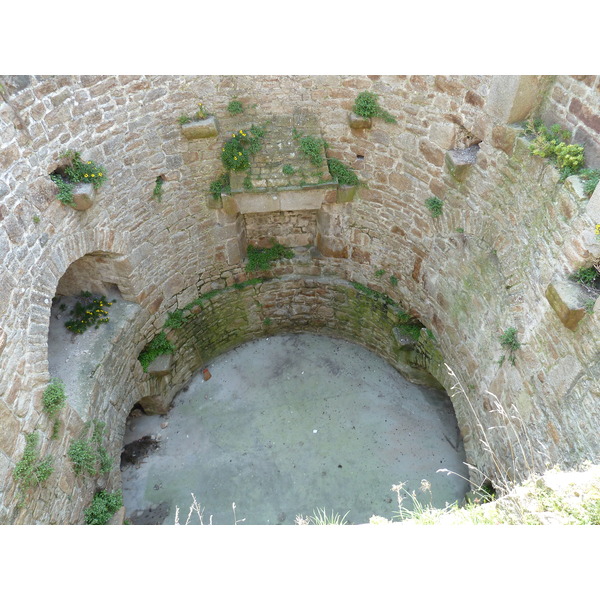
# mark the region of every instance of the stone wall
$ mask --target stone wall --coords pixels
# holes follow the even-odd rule
[[[411,311],[436,338],[437,352],[453,370],[471,400],[453,399],[470,462],[492,477],[498,469],[481,443],[480,423],[499,424],[489,389],[507,411],[516,405],[533,440],[546,454],[536,458],[538,468],[554,462],[567,466],[598,458],[598,406],[596,313],[586,316],[575,331],[566,329],[544,296],[549,284],[600,255],[593,233],[595,218],[575,181],[559,182],[555,169],[543,159],[530,156],[514,122],[534,113],[565,124],[587,145],[591,167],[598,167],[594,119],[600,100],[598,78],[457,76],[265,76],[255,77],[97,76],[3,77],[0,109],[0,419],[0,523],[79,523],[97,485],[119,487],[118,469],[103,482],[74,477],[66,455],[71,441],[85,426],[77,412],[67,407],[61,417],[65,425],[58,440],[50,440],[50,424],[40,405],[49,376],[47,345],[53,297],[83,287],[117,284],[124,298],[140,307],[107,344],[104,360],[89,381],[89,418],[107,422],[107,446],[118,463],[126,415],[142,397],[171,395],[207,354],[194,349],[191,337],[183,344],[174,375],[161,379],[143,372],[136,356],[161,329],[168,313],[185,306],[201,294],[246,280],[243,259],[246,242],[263,242],[271,231],[288,243],[315,237],[311,251],[283,269],[269,284],[217,296],[222,311],[240,310],[239,299],[246,299],[245,337],[267,334],[265,318],[278,330],[310,329],[322,317],[323,331],[340,330],[343,308],[355,290],[343,282],[358,282],[386,294]],[[327,203],[313,213],[228,214],[210,201],[209,185],[222,171],[219,152],[230,131],[301,112],[314,115],[328,144],[327,154],[354,168],[366,184],[349,204]],[[49,179],[67,149],[102,165],[109,177],[89,211],[75,211],[55,200],[56,189]],[[42,436],[41,453],[55,456],[55,474],[18,509],[12,472],[25,447],[25,434],[37,428]],[[375,118],[370,129],[351,129],[348,116],[358,91],[376,91],[382,105],[398,119],[394,125]],[[188,141],[176,118],[195,112],[199,101],[217,118],[217,136]],[[486,433],[503,469],[513,469],[510,443],[525,443],[524,428]],[[502,352],[497,336],[514,325],[523,344],[512,363],[497,364]],[[432,218],[424,201],[434,194],[444,201],[442,217]],[[387,333],[368,343],[393,363]],[[218,329],[219,349],[238,342],[233,329]],[[247,106],[243,116],[230,116],[225,108],[234,97]],[[437,362],[431,369],[448,390],[455,382]],[[477,161],[461,165],[449,151],[467,149]],[[152,198],[158,176],[164,179],[162,199]],[[359,338],[366,332],[348,332],[348,337]]]

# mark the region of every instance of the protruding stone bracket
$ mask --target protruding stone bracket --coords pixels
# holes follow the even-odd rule
[[[550,80],[550,76],[520,75],[494,76],[485,106],[485,111],[501,123],[509,124],[518,122],[527,118],[538,105],[543,98],[543,92],[545,87]]]
[[[74,185],[73,190],[73,199],[74,205],[71,206],[76,210],[83,211],[87,210],[93,206],[95,199],[95,191],[93,185],[88,183],[79,183]]]
[[[570,330],[574,331],[581,320],[585,316],[586,312],[585,306],[586,302],[593,298],[586,290],[576,283],[568,281],[554,281],[548,285],[545,295],[550,304],[563,324]]]
[[[172,370],[173,356],[172,354],[164,354],[159,356],[148,365],[147,369],[147,373],[151,375],[162,377],[166,376],[170,374]]]
[[[480,146],[476,144],[464,149],[453,149],[446,152],[445,159],[446,165],[453,178],[460,182],[464,181],[469,171],[470,167],[476,163],[477,155]]]
[[[202,120],[188,122],[181,125],[183,135],[189,140],[216,137],[218,134],[218,125],[214,115]]]
[[[350,128],[355,129],[370,129],[372,126],[372,119],[367,117],[363,117],[353,112],[349,112],[349,122]]]
[[[149,415],[159,414],[161,415],[168,414],[170,402],[165,396],[157,395],[152,395],[150,396],[146,396],[140,399],[139,403],[142,407],[145,413]]]

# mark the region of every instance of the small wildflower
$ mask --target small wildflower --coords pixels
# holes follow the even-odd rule
[[[600,236],[600,224],[597,224],[595,227],[595,235]]]
[[[87,179],[88,175],[89,174],[84,174],[84,178],[85,176]]]

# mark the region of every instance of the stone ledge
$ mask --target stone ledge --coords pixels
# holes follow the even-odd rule
[[[74,206],[72,206],[75,210],[84,211],[92,207],[94,203],[95,195],[95,191],[93,185],[88,183],[79,183],[74,186],[73,191],[73,196]]]
[[[181,125],[183,135],[189,140],[213,137],[218,136],[218,127],[217,122],[214,116],[198,121],[192,121]]]
[[[160,356],[153,360],[147,368],[147,373],[151,375],[158,376],[162,377],[170,374],[172,370],[173,356],[172,354],[165,354]]]
[[[469,168],[476,163],[477,155],[479,151],[479,145],[476,144],[465,149],[453,149],[446,152],[445,159],[446,165],[452,177],[461,182],[465,179],[469,171]]]
[[[372,126],[372,119],[370,118],[360,116],[355,113],[351,112],[349,115],[349,124],[352,129],[370,129]]]
[[[545,293],[546,298],[561,321],[568,329],[574,331],[581,320],[585,316],[586,312],[584,307],[585,301],[591,298],[577,283],[568,281],[556,281],[549,284]]]

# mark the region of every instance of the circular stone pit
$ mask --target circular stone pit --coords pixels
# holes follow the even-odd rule
[[[418,499],[438,507],[462,499],[468,490],[464,451],[450,400],[445,393],[411,383],[379,357],[360,346],[342,340],[311,334],[292,334],[254,340],[224,354],[194,376],[175,398],[168,416],[146,415],[130,418],[124,440],[124,446],[148,436],[159,442],[157,449],[141,453],[138,461],[122,463],[123,491],[127,517],[133,524],[173,524],[178,506],[180,523],[186,520],[193,493],[203,509],[203,522],[217,524],[293,524],[297,515],[311,516],[318,510],[344,515],[349,523],[366,523],[373,514],[391,519],[398,510],[397,496],[391,489],[394,484],[404,483],[408,492],[416,490]],[[431,483],[431,495],[419,491],[423,478]],[[439,473],[444,468],[459,475]],[[402,505],[411,508],[409,498]]]

